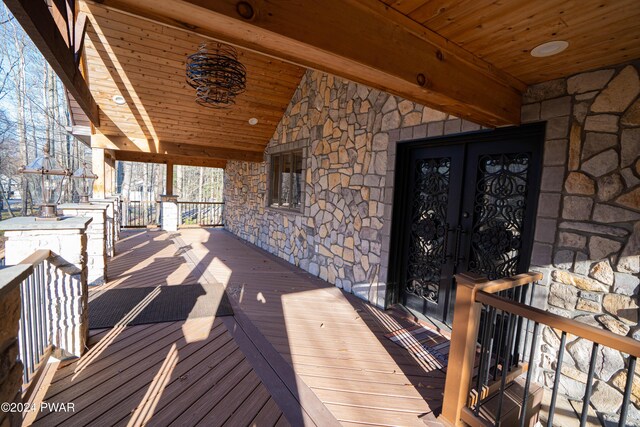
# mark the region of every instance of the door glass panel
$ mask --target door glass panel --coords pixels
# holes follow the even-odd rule
[[[473,272],[488,276],[491,280],[513,275],[517,273],[524,223],[527,195],[527,176],[529,172],[530,155],[526,153],[496,154],[480,156],[478,163],[478,175],[474,203],[474,217],[471,235],[470,255],[468,269]]]
[[[414,190],[414,194],[410,195],[412,201],[407,272],[405,287],[406,292],[436,303],[438,302],[443,261],[445,260],[445,243],[447,224],[447,209],[451,164],[451,158],[419,159],[416,164]]]

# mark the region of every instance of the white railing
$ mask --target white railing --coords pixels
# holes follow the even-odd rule
[[[48,261],[51,255],[50,250],[39,250],[19,264],[28,267],[25,271],[26,277],[20,282],[21,308],[21,314],[19,324],[19,358],[23,365],[23,395],[28,389],[34,379],[46,362],[51,353],[52,347],[52,311],[51,297],[48,284],[51,279],[49,273],[50,265]]]
[[[9,298],[7,290],[19,288],[19,302],[15,299],[15,305],[20,312],[1,319],[4,322],[16,321],[18,328],[18,360],[23,366],[22,391],[23,399],[28,399],[50,356],[55,349],[57,357],[78,357],[85,345],[82,331],[87,328],[81,324],[82,302],[83,286],[81,282],[81,274],[76,267],[68,265],[50,250],[42,249],[36,251],[18,264],[0,269],[0,288],[5,290],[3,298]]]

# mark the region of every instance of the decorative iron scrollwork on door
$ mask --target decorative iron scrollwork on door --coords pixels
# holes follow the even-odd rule
[[[448,225],[446,224],[451,158],[438,158],[436,159],[423,159],[416,162],[414,191],[412,195],[413,205],[411,211],[411,219],[406,286],[406,292],[437,303],[440,287],[442,261],[444,256],[446,232]]]
[[[516,274],[521,249],[527,194],[527,179],[530,159],[527,153],[509,154],[483,155],[478,162],[478,177],[474,207],[474,219],[471,234],[471,247],[468,267],[470,271],[486,275],[492,280]]]

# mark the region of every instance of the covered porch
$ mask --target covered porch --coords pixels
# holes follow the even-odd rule
[[[23,219],[3,224],[13,251],[0,294],[9,314],[2,324],[3,390],[10,401],[75,402],[74,411],[26,411],[25,422],[43,425],[105,423],[123,425],[378,425],[533,426],[640,425],[640,110],[640,3],[629,0],[588,5],[557,1],[544,2],[335,0],[290,2],[169,0],[5,1],[65,84],[75,125],[69,130],[91,144],[96,180],[92,207],[62,206],[65,217],[49,224]],[[108,254],[108,209],[112,209],[112,231],[126,224],[114,185],[116,160],[167,164],[165,195],[143,212],[162,212],[157,230],[126,231]],[[195,88],[185,82],[189,65],[202,42],[224,49],[244,87],[222,108],[204,108]],[[224,206],[188,207],[173,193],[173,164],[224,168]],[[197,228],[183,228],[185,214],[216,211]],[[109,324],[92,323],[97,312],[122,316]],[[51,354],[65,362],[45,365]],[[22,421],[2,415],[12,427]]]

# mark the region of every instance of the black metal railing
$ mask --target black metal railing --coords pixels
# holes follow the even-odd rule
[[[580,426],[586,426],[587,422],[597,362],[597,355],[601,347],[607,347],[628,355],[625,365],[626,381],[617,425],[621,427],[626,426],[627,415],[633,387],[633,380],[637,358],[640,354],[640,343],[628,337],[617,335],[611,332],[534,308],[517,299],[512,300],[500,295],[479,291],[476,296],[476,301],[482,304],[490,315],[492,311],[500,313],[505,317],[507,333],[506,347],[504,351],[505,356],[498,357],[506,367],[511,367],[517,355],[526,353],[526,357],[519,361],[533,361],[537,350],[538,333],[542,324],[560,332],[559,344],[556,356],[553,384],[548,408],[542,415],[546,420],[547,427],[552,427],[556,409],[556,405],[559,392],[568,334],[587,340],[593,344],[580,417]],[[521,399],[519,422],[520,427],[526,426],[533,371],[530,367],[527,371]],[[500,425],[507,381],[508,369],[500,369],[500,386],[497,392],[498,404],[493,417],[496,421],[496,425]],[[514,332],[519,325],[525,325],[522,330],[531,332],[531,345],[525,341],[520,348]],[[474,414],[479,415],[485,399],[480,399],[476,407],[472,407]],[[481,365],[480,370],[485,373]],[[526,295],[525,291],[520,295]],[[496,339],[492,337],[488,341]]]
[[[121,214],[121,227],[126,228],[137,228],[151,226],[156,226],[160,225],[161,217],[161,206],[160,202],[154,201],[137,201],[123,200],[121,203],[120,216]]]
[[[455,370],[449,369],[447,373],[441,419],[451,424],[488,425],[517,425],[524,427],[542,421],[549,427],[553,426],[559,394],[562,390],[561,377],[569,372],[563,367],[568,336],[574,343],[576,338],[592,344],[589,367],[581,367],[586,372],[585,391],[581,396],[580,425],[584,426],[593,421],[588,418],[595,377],[599,381],[605,380],[600,373],[603,358],[598,356],[604,346],[620,353],[625,360],[624,367],[616,375],[626,374],[626,378],[618,377],[616,387],[623,391],[622,401],[617,412],[608,414],[610,424],[614,420],[620,426],[625,426],[634,385],[633,381],[637,358],[640,354],[640,342],[633,339],[534,307],[536,283],[542,279],[541,273],[527,273],[508,278],[490,281],[471,273],[456,274],[457,288],[454,318],[448,366],[457,366]],[[536,360],[542,327],[545,333],[556,334],[557,344],[548,348],[557,347],[557,354],[551,354],[545,349],[550,360]],[[540,375],[553,384],[548,391],[534,381],[534,375]],[[548,404],[543,404],[543,393],[551,393]]]
[[[477,374],[474,380],[475,387],[474,394],[474,414],[479,417],[482,406],[493,397],[491,392],[499,383],[501,391],[506,387],[508,375],[518,369],[520,364],[525,361],[522,356],[528,347],[530,321],[488,305],[483,304],[481,313],[478,337],[479,349],[479,358]],[[529,306],[533,299],[537,282],[532,282],[521,286],[500,291],[495,294],[508,301],[518,302],[524,305],[528,300]],[[498,420],[502,410],[502,399],[500,399],[496,415]]]
[[[224,202],[185,202],[179,201],[178,203],[179,226],[197,225],[202,226],[223,226],[223,218]]]

